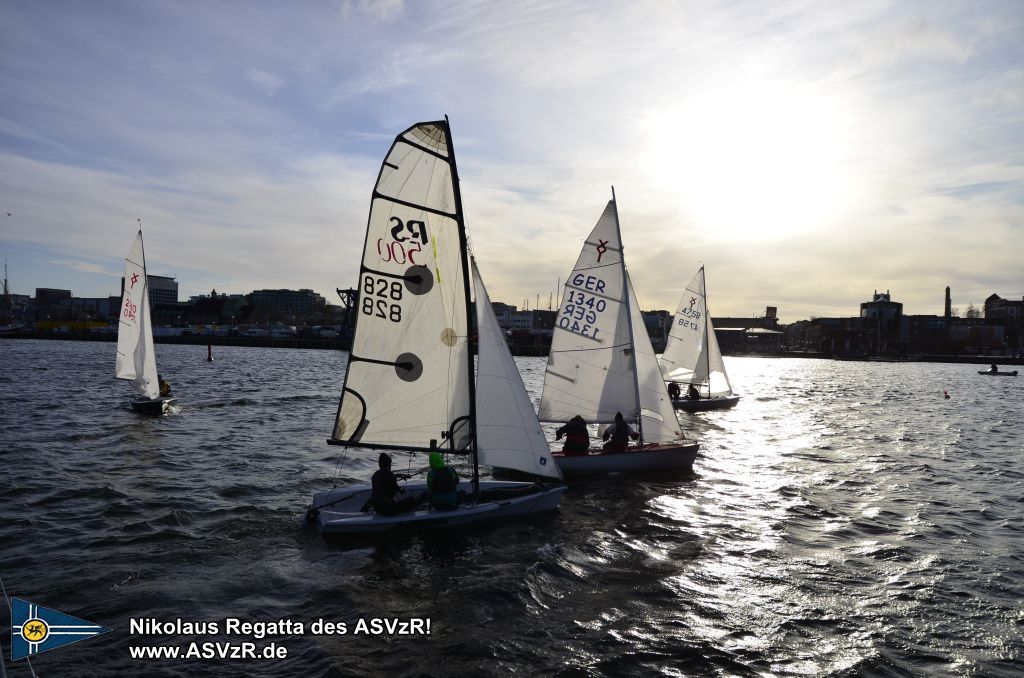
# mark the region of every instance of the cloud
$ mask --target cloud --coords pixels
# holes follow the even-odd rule
[[[246,79],[258,89],[268,96],[273,96],[284,84],[284,80],[280,77],[274,74],[258,69],[251,69],[245,72]]]
[[[813,315],[853,314],[874,288],[890,288],[909,312],[929,312],[946,283],[978,305],[993,290],[1009,298],[1024,292],[1006,242],[1020,241],[1024,198],[1021,15],[1013,2],[901,4],[869,1],[825,8],[814,2],[460,3],[343,2],[289,7],[149,4],[132,12],[70,6],[56,16],[30,5],[0,5],[5,107],[0,119],[0,186],[15,223],[5,223],[0,246],[41,251],[39,261],[63,262],[16,272],[27,287],[61,287],[68,262],[94,262],[95,270],[76,269],[76,293],[93,297],[111,292],[105,271],[117,270],[141,216],[153,272],[178,276],[183,293],[312,287],[325,296],[354,283],[373,181],[394,135],[414,122],[450,114],[471,240],[493,300],[541,302],[566,274],[615,185],[628,261],[644,307],[674,308],[681,288],[703,261],[715,314],[749,315],[777,304],[785,321]]]

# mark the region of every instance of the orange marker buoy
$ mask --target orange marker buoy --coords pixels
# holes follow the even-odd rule
[[[946,399],[950,399],[950,395],[949,395],[947,390],[944,390],[944,398]]]

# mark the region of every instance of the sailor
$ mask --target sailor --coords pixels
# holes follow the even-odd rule
[[[162,376],[158,375],[159,393],[159,397],[167,397],[171,396],[171,388],[168,382],[163,379]]]
[[[681,394],[681,390],[679,385],[676,381],[671,381],[668,385],[668,394],[672,400],[678,400]]]
[[[398,476],[391,471],[392,459],[387,453],[381,453],[378,460],[379,470],[374,473],[371,480],[372,486],[371,498],[369,503],[378,515],[391,516],[414,510],[418,502],[416,497],[406,497],[396,502],[395,495],[404,493],[404,488],[400,487],[397,482]]]
[[[633,431],[620,412],[616,412],[614,423],[607,428],[603,434],[603,440],[607,441],[603,447],[606,451],[621,452],[626,450],[630,438],[636,440],[639,438],[639,434]]]
[[[701,396],[695,385],[691,383],[688,387],[686,398],[692,400],[699,400]]]
[[[568,423],[556,430],[556,440],[560,440],[564,434],[566,438],[562,451],[565,455],[584,455],[588,453],[589,445],[589,434],[585,420],[579,415],[575,415]]]
[[[989,370],[989,372],[994,374],[998,372],[998,368],[997,364],[992,364]]]
[[[426,478],[429,501],[432,507],[439,510],[452,510],[457,508],[461,494],[458,490],[458,476],[454,468],[445,464],[441,453],[437,451],[431,451],[429,455],[429,462],[430,468]]]

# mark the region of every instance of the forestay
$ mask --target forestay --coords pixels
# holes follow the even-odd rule
[[[142,233],[140,229],[126,258],[123,284],[124,288],[120,310],[115,374],[117,378],[131,381],[136,392],[141,398],[154,399],[159,395],[158,377],[156,372],[154,347],[152,337],[147,278]]]
[[[701,267],[687,286],[675,314],[666,347],[661,362],[665,379],[678,382],[707,386],[710,395],[732,395],[732,390],[725,368],[724,362],[707,309],[704,268]]]
[[[459,225],[462,215],[454,189],[455,172],[444,121],[414,125],[396,138],[382,165],[373,195],[360,271],[360,299],[353,343],[331,443],[426,450],[431,439],[440,440],[452,432],[453,449],[465,449],[469,444],[470,387],[466,293]]]
[[[536,475],[560,479],[561,473],[551,456],[549,446],[522,380],[494,314],[491,303],[475,261],[471,259],[475,293],[478,334],[477,399],[477,439],[479,462],[496,467],[508,468]]]
[[[614,201],[610,201],[585,243],[574,268],[566,282],[553,334],[539,411],[540,420],[564,422],[579,414],[590,423],[609,423],[619,411],[628,421],[638,416],[634,364],[631,355],[633,343],[629,333],[628,309],[623,302],[624,271],[621,245]]]

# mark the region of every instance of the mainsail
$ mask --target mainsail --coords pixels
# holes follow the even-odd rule
[[[155,400],[160,393],[155,363],[155,354],[152,336],[148,289],[142,230],[140,229],[126,258],[123,284],[124,288],[120,310],[115,376],[120,379],[131,380],[139,397]]]
[[[609,423],[619,411],[629,421],[639,418],[644,441],[659,443],[680,439],[682,435],[658,363],[645,327],[637,298],[623,260],[615,199],[609,202],[597,224],[586,240],[580,256],[567,282],[553,335],[539,415],[544,421],[567,421],[577,414],[589,423]]]
[[[561,478],[561,473],[551,456],[549,447],[531,401],[507,345],[504,335],[496,320],[490,300],[474,259],[472,261],[478,334],[477,401],[477,438],[480,462],[496,467],[511,468],[527,473],[554,478]]]
[[[610,423],[618,411],[628,420],[635,419],[639,413],[628,309],[624,302],[624,268],[615,203],[611,200],[584,244],[581,253],[566,283],[553,334],[538,417],[543,421],[565,422],[578,414],[590,423]]]
[[[359,280],[360,301],[345,381],[331,443],[405,449],[427,449],[434,438],[460,451],[470,445],[471,398],[464,235],[460,233],[461,207],[457,194],[457,177],[445,120],[416,124],[397,136],[382,165],[372,197]]]
[[[721,352],[707,308],[704,267],[701,267],[687,286],[675,314],[665,350],[662,356],[661,363],[665,380],[694,384],[707,396],[733,395]]]

